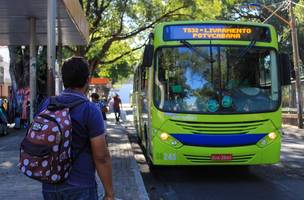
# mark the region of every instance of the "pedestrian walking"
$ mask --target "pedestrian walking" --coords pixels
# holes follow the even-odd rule
[[[122,104],[121,99],[120,99],[118,94],[116,94],[113,98],[113,108],[116,121],[117,125],[119,123],[120,119],[120,113],[121,115],[120,110],[122,105],[120,104]]]
[[[65,89],[59,96],[49,98],[41,105],[27,134],[21,145],[21,153],[19,165],[23,173],[32,178],[37,179],[43,182],[42,189],[44,200],[68,200],[72,199],[79,200],[98,200],[97,185],[95,179],[95,172],[96,170],[103,184],[105,193],[104,200],[113,200],[114,196],[112,182],[112,169],[111,158],[106,144],[105,135],[105,129],[102,116],[100,111],[95,104],[89,101],[85,95],[88,90],[89,78],[89,71],[88,64],[82,57],[72,57],[64,62],[62,69],[62,78]],[[49,147],[42,152],[36,152],[38,147]],[[57,140],[61,142],[58,145]],[[51,147],[51,151],[47,150]],[[57,137],[61,135],[64,137]]]

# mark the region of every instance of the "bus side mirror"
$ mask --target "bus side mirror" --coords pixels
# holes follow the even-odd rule
[[[280,53],[279,56],[279,62],[281,78],[281,85],[283,86],[292,84],[291,83],[291,76],[293,79],[292,74],[293,68],[289,55],[285,53]]]
[[[149,44],[145,45],[145,46],[143,58],[143,61],[142,66],[145,67],[150,67],[152,66],[153,58],[154,46],[150,44]]]

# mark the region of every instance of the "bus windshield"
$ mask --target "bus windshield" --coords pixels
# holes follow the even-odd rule
[[[245,113],[266,112],[275,110],[279,105],[279,89],[276,53],[274,49],[256,47],[250,48],[243,46],[193,46],[193,48],[188,48],[184,46],[178,47],[163,47],[158,49],[156,53],[156,65],[154,87],[154,102],[157,107],[165,112],[194,113]]]

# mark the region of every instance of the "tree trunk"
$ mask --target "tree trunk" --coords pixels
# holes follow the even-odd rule
[[[16,96],[18,88],[18,85],[15,74],[15,68],[17,59],[16,50],[17,47],[15,46],[9,46],[9,52],[10,58],[9,71],[11,79],[12,89],[12,94],[14,98],[13,101],[16,102]]]

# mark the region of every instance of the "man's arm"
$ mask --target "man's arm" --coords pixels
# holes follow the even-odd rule
[[[111,159],[106,143],[105,137],[104,135],[100,135],[95,137],[91,139],[91,144],[93,156],[93,159],[99,176],[103,184],[105,191],[105,200],[114,200],[114,194],[112,182],[112,166]]]

